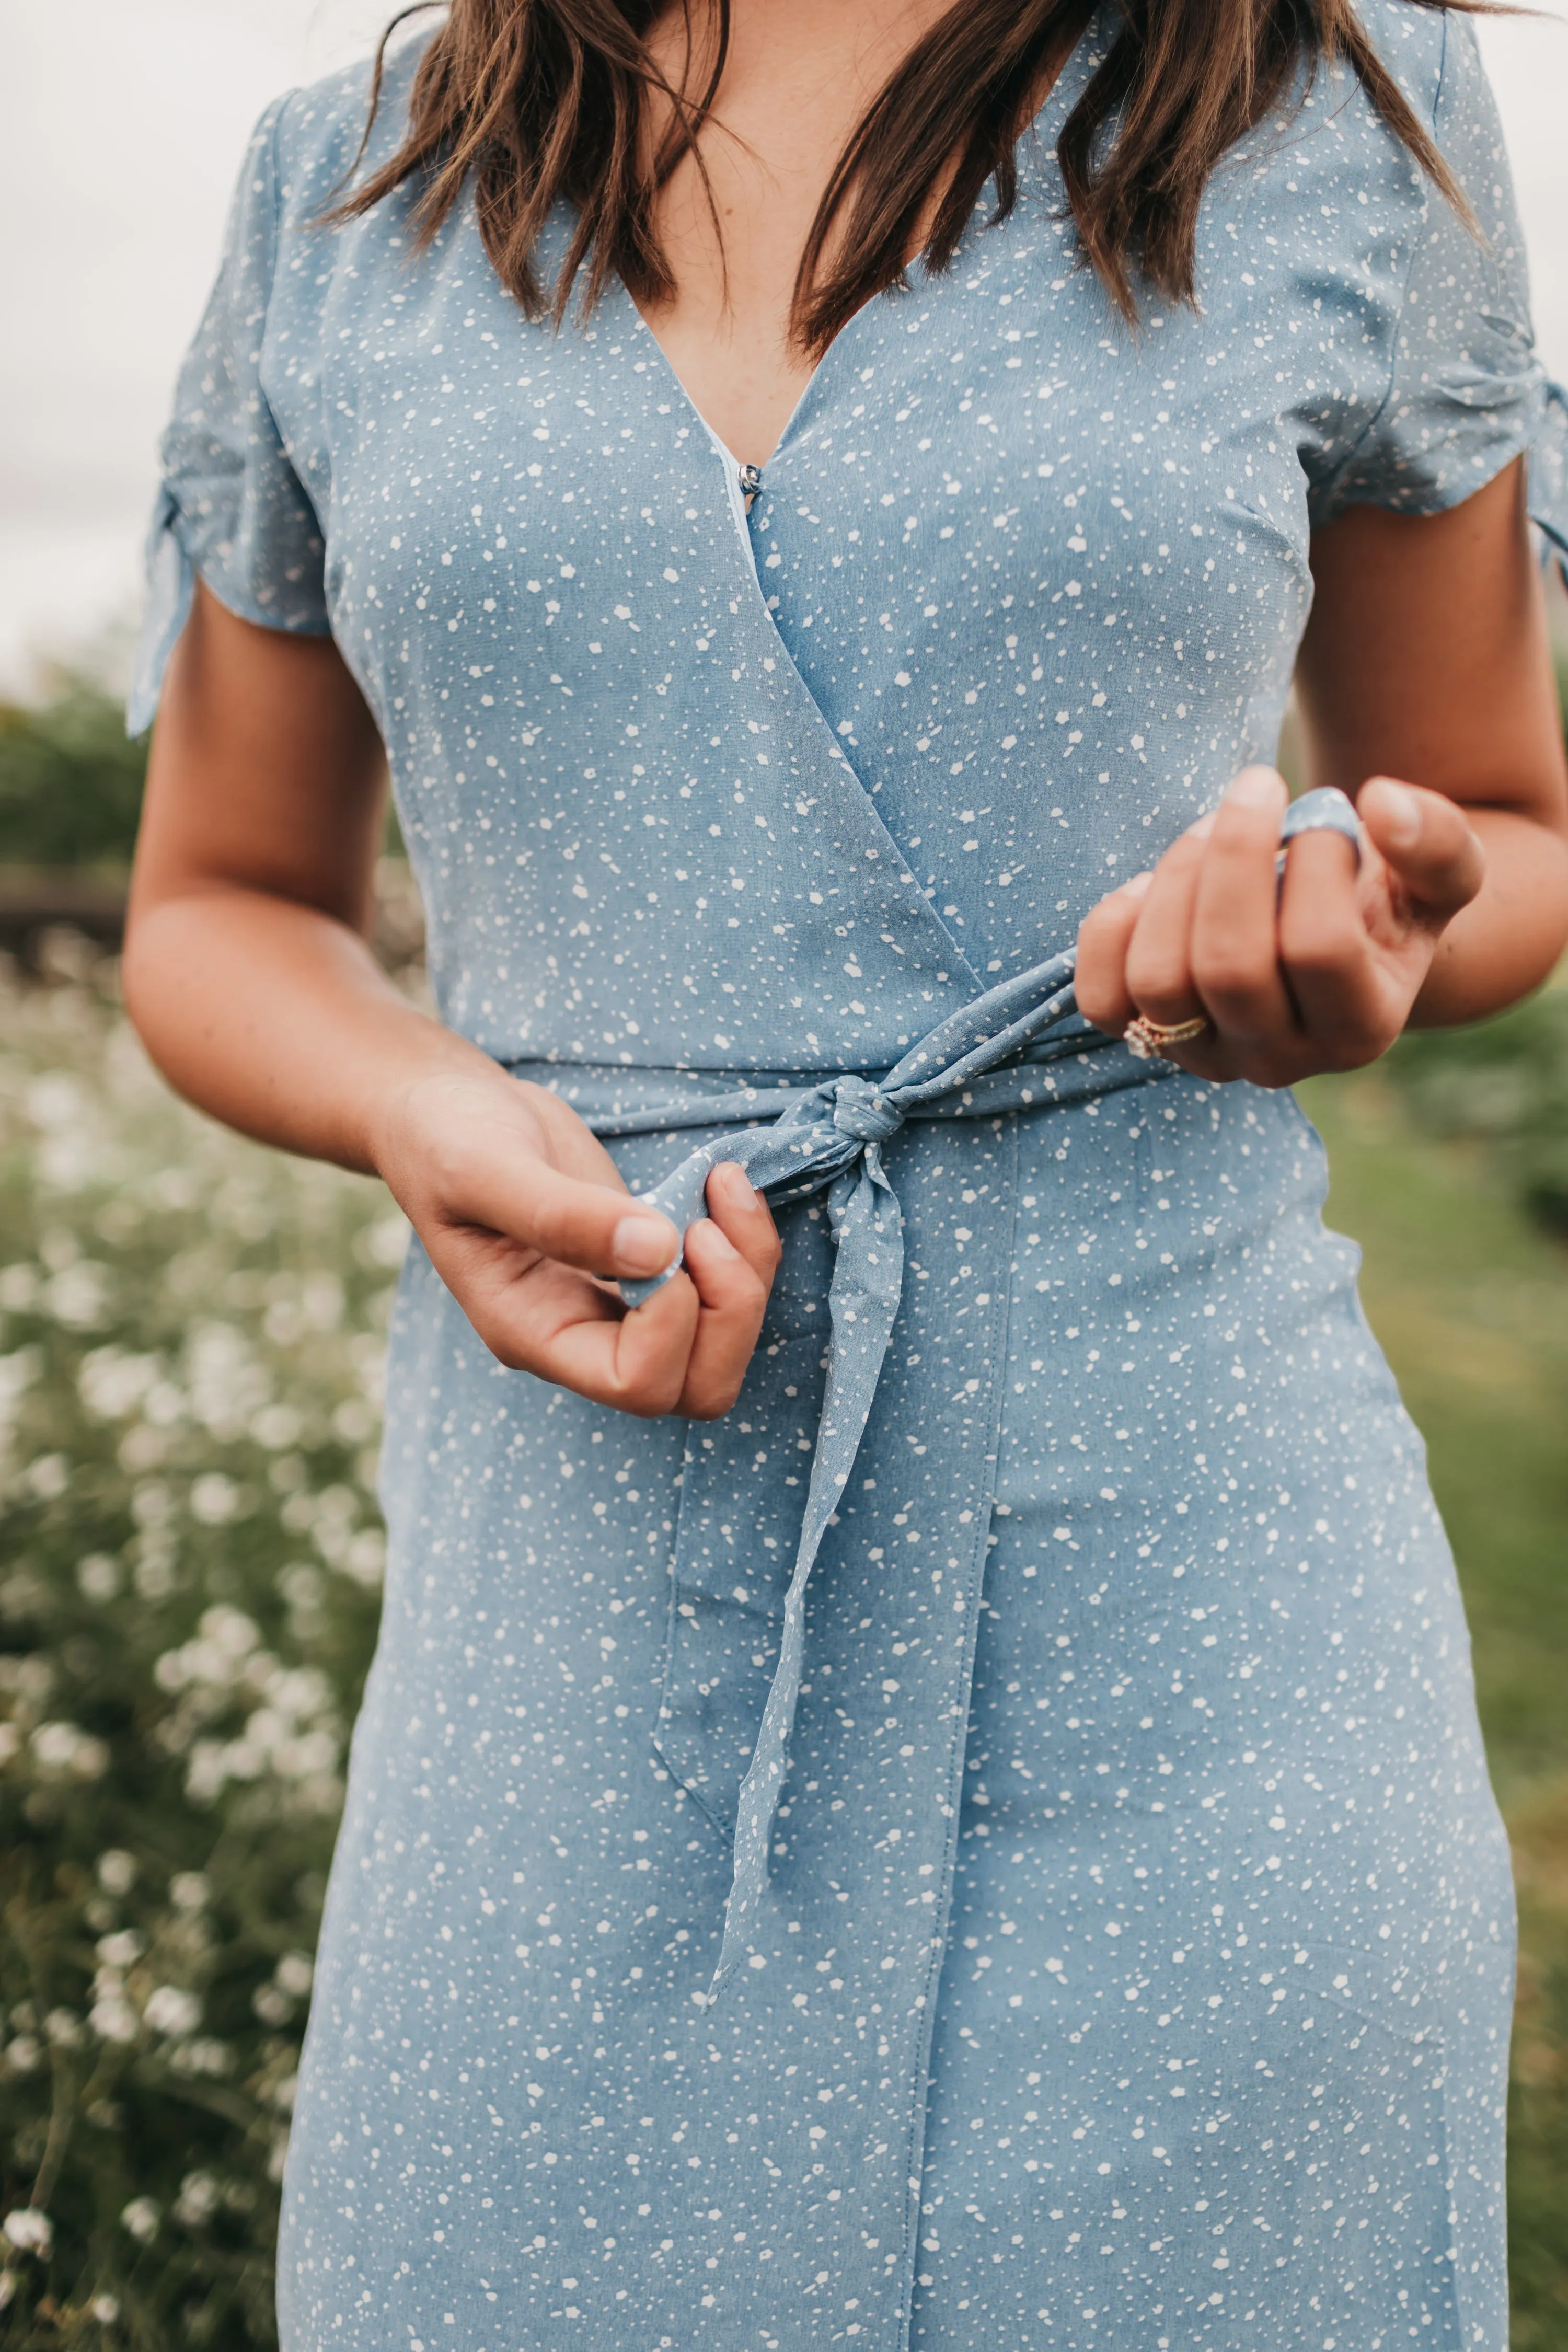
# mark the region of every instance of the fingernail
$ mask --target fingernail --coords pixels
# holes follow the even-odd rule
[[[1135,875],[1121,886],[1121,894],[1139,899],[1146,894],[1154,877],[1152,872],[1146,871]]]
[[[1233,807],[1250,809],[1274,808],[1279,805],[1284,788],[1282,782],[1274,771],[1259,767],[1244,769],[1233,781],[1225,794],[1225,801]]]
[[[689,1247],[692,1234],[700,1232],[702,1247],[710,1255],[738,1258],[739,1254],[717,1223],[710,1219],[699,1220],[688,1234]]]
[[[1415,795],[1405,786],[1390,779],[1377,779],[1378,808],[1382,822],[1380,828],[1390,847],[1407,848],[1415,844],[1421,831],[1421,809]]]
[[[1210,811],[1201,817],[1188,829],[1188,837],[1205,840],[1213,832],[1215,821],[1215,812]]]
[[[679,1240],[672,1224],[661,1216],[646,1214],[626,1216],[616,1224],[612,1236],[612,1255],[617,1270],[629,1276],[647,1276],[663,1271],[675,1256]]]
[[[752,1206],[757,1196],[742,1165],[734,1162],[721,1162],[714,1168],[710,1181],[717,1181],[721,1192],[737,1206]]]

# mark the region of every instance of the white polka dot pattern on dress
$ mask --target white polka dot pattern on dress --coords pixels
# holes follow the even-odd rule
[[[1501,2148],[1512,1930],[1505,1843],[1485,1776],[1455,1580],[1414,1433],[1354,1299],[1354,1252],[1321,1228],[1322,1154],[1290,1099],[1171,1076],[1106,1093],[1100,1053],[1076,1039],[1037,1102],[975,1094],[963,1118],[880,1124],[874,1144],[903,1218],[901,1289],[875,1396],[804,1592],[798,1703],[739,1967],[711,2005],[738,1796],[763,1727],[825,1392],[836,1205],[819,1194],[782,1211],[785,1258],[741,1402],[721,1423],[636,1423],[499,1367],[415,1248],[395,1321],[383,1486],[391,1538],[384,1629],[356,1740],[286,2183],[279,2298],[284,2352],[786,2352],[841,2342],[857,2351],[1504,2352]],[[1568,547],[1568,413],[1534,362],[1505,157],[1468,27],[1396,0],[1373,0],[1371,31],[1468,189],[1489,242],[1471,240],[1337,68],[1225,161],[1199,223],[1200,310],[1152,305],[1134,338],[1075,257],[1051,146],[1110,20],[1075,55],[1025,152],[1016,214],[857,314],[814,375],[751,504],[623,289],[559,333],[521,319],[463,212],[416,258],[406,193],[346,226],[316,225],[360,138],[363,69],[279,101],[256,134],[214,299],[180,384],[153,547],[153,603],[132,717],[147,718],[196,572],[246,618],[336,639],[381,725],[430,919],[432,980],[446,1020],[601,1126],[634,1188],[651,1190],[706,1136],[690,1097],[818,1086],[864,1123],[868,1089],[940,1023],[1069,947],[1086,909],[1209,806],[1241,761],[1271,753],[1310,594],[1309,531],[1352,501],[1435,512],[1530,448],[1533,509]],[[372,159],[394,141],[418,41],[395,52]]]

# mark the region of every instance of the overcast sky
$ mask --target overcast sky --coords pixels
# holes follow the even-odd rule
[[[366,52],[393,0],[0,0],[5,71],[0,91],[0,692],[26,691],[36,681],[36,656],[79,648],[135,604],[138,545],[153,484],[153,454],[179,356],[195,321],[213,268],[230,184],[252,121],[273,94]],[[1568,377],[1568,0],[1550,0],[1556,19],[1487,23],[1481,33],[1509,131],[1531,245],[1540,341],[1555,372]]]

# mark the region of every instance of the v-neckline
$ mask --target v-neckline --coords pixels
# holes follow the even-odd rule
[[[930,277],[922,252],[907,264],[908,289],[894,285],[880,288],[856,310],[830,341],[808,375],[767,457],[757,462],[738,457],[703,413],[653,326],[618,273],[614,280],[617,296],[626,302],[637,328],[654,348],[657,365],[734,478],[741,479],[752,469],[760,478],[784,453],[800,418],[844,343],[858,330],[860,320],[891,296],[912,288],[915,273]],[[1092,18],[1064,57],[1049,86],[1019,137],[1019,142],[1037,134],[1045,114],[1061,94],[1072,65],[1082,55],[1095,26]]]
[[[703,413],[653,326],[622,278],[616,278],[616,289],[632,312],[638,330],[653,346],[660,372],[679,394],[681,402],[731,471],[739,478],[752,469],[760,478],[776,462],[793,436],[796,423],[842,345],[857,327],[861,318],[891,289],[879,289],[856,310],[832,339],[808,374],[768,455],[759,462],[740,457],[731,448]]]

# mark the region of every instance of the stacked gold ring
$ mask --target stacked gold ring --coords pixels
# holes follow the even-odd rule
[[[1336,787],[1321,787],[1301,796],[1287,809],[1280,825],[1280,845],[1277,865],[1282,885],[1286,852],[1291,840],[1307,831],[1335,830],[1352,844],[1359,866],[1362,855],[1360,824],[1352,802]],[[1172,1024],[1161,1024],[1141,1012],[1123,1033],[1123,1041],[1137,1058],[1151,1059],[1164,1056],[1167,1049],[1194,1040],[1213,1030],[1209,1016],[1202,1013]]]
[[[1159,1024],[1144,1014],[1138,1014],[1123,1034],[1123,1041],[1138,1059],[1160,1058],[1170,1047],[1192,1041],[1211,1029],[1212,1024],[1206,1015],[1201,1015],[1171,1024]]]

